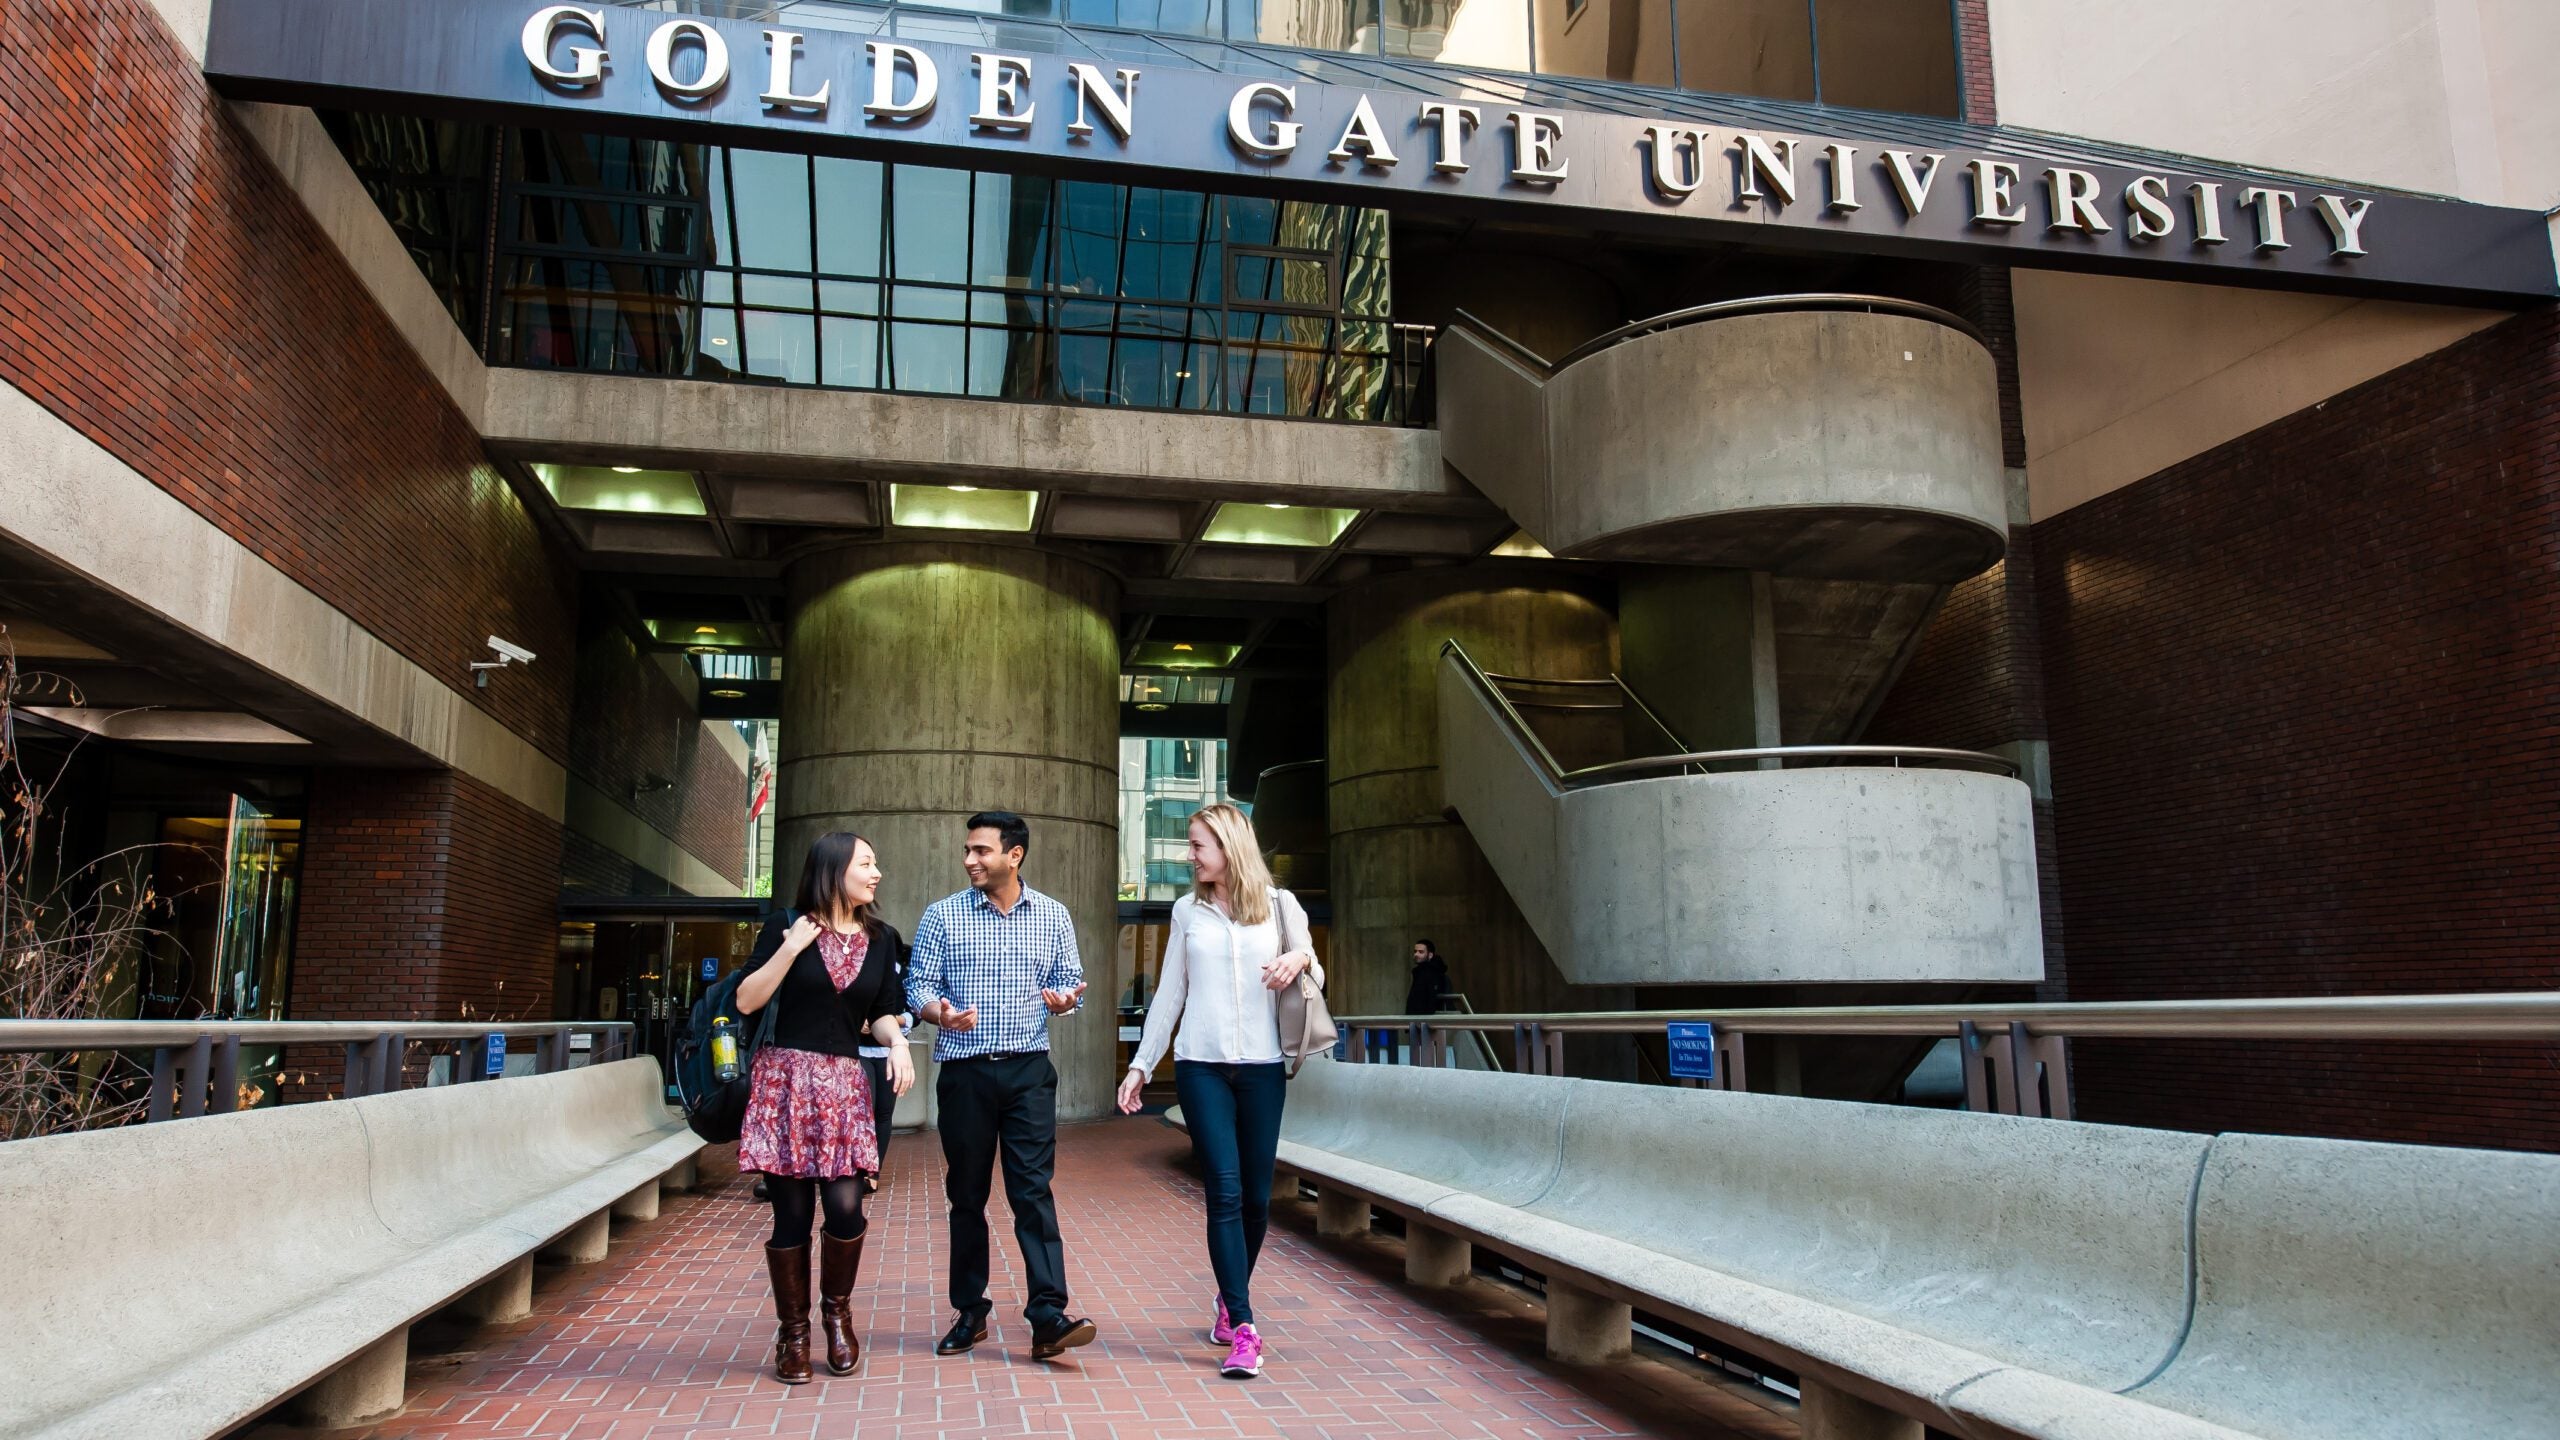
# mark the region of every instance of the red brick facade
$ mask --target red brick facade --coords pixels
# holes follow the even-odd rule
[[[30,0],[0,10],[0,72],[14,97],[7,145],[0,148],[0,376],[555,758],[565,759],[570,666],[538,665],[484,691],[468,689],[468,662],[484,658],[491,632],[564,660],[571,649],[576,598],[570,567],[483,453],[477,437],[145,0]]]
[[[2068,927],[2070,1000],[2560,989],[2560,504],[2560,309],[2528,314],[2031,529],[2006,568],[1957,587],[1870,736],[1971,746],[2010,737],[2023,699],[2039,698],[2050,730],[2061,920]],[[2560,1059],[2548,1046],[2083,1043],[2073,1067],[2081,1114],[2099,1121],[2560,1150],[2560,1115],[2549,1102]]]
[[[1992,124],[1998,120],[1987,0],[1955,0],[1954,8],[1957,28],[1957,47],[1964,104],[1963,120],[1978,124]]]
[[[487,786],[455,772],[334,770],[314,774],[290,1006],[294,1018],[422,1019],[440,1021],[549,1019],[557,929],[553,880],[560,867],[560,827]]]

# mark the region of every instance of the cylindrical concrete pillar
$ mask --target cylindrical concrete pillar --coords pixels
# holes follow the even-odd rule
[[[1338,1015],[1400,1012],[1409,982],[1411,943],[1429,937],[1450,961],[1451,984],[1484,1013],[1560,1009],[1568,987],[1467,830],[1446,817],[1440,777],[1436,677],[1443,642],[1455,637],[1487,671],[1547,678],[1606,678],[1616,665],[1615,623],[1603,597],[1563,567],[1531,565],[1414,572],[1351,588],[1328,604],[1332,919],[1329,1000]]]
[[[968,885],[960,864],[966,817],[977,810],[1012,809],[1032,826],[1023,879],[1070,908],[1091,989],[1085,1010],[1050,1025],[1063,1120],[1104,1114],[1116,1076],[1111,964],[1116,936],[1117,581],[1075,557],[1020,546],[940,541],[853,545],[802,554],[787,567],[791,620],[784,653],[777,790],[776,894],[793,894],[807,845],[827,830],[853,830],[872,842],[885,873],[881,911],[910,936],[924,906]]]

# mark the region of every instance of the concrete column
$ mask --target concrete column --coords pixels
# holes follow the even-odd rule
[[[611,1210],[596,1211],[553,1241],[540,1252],[543,1259],[570,1264],[583,1264],[599,1262],[606,1258],[609,1246]]]
[[[662,1191],[682,1193],[692,1190],[698,1183],[698,1156],[689,1156],[661,1175],[659,1182]]]
[[[503,1324],[522,1319],[530,1314],[534,1273],[533,1257],[527,1256],[517,1260],[463,1296],[452,1308],[464,1318],[480,1324]]]
[[[1541,1011],[1569,1008],[1564,980],[1466,829],[1446,817],[1440,773],[1436,678],[1442,644],[1453,637],[1488,671],[1546,677],[1603,678],[1617,665],[1616,630],[1610,611],[1582,574],[1551,566],[1481,566],[1398,575],[1347,590],[1328,605],[1332,919],[1329,997],[1337,1015],[1400,1012],[1409,980],[1411,943],[1428,936],[1451,962],[1451,981],[1481,1011]],[[1560,726],[1544,731],[1566,767],[1617,758],[1624,748],[1614,712],[1583,719],[1545,711]],[[1577,993],[1583,1008],[1626,1008],[1613,991]]]
[[[1325,1238],[1352,1238],[1368,1234],[1371,1226],[1371,1206],[1365,1198],[1336,1189],[1319,1187],[1317,1204],[1318,1234]]]
[[[1072,911],[1091,989],[1083,1012],[1050,1024],[1062,1119],[1095,1118],[1109,1110],[1116,1056],[1110,968],[1116,940],[1118,695],[1117,582],[1105,572],[1068,554],[984,542],[936,541],[854,545],[801,554],[785,572],[793,609],[783,663],[775,894],[793,894],[807,845],[826,830],[853,830],[872,842],[884,869],[883,914],[910,934],[925,905],[967,886],[960,862],[966,816],[981,809],[1011,809],[1027,818],[1033,833],[1023,878]]]
[[[1549,1277],[1546,1288],[1547,1352],[1551,1359],[1575,1364],[1599,1364],[1626,1358],[1632,1353],[1632,1307]]]
[[[1408,1282],[1422,1287],[1443,1288],[1458,1284],[1472,1273],[1472,1243],[1460,1237],[1417,1222],[1408,1222],[1406,1229],[1406,1250],[1405,1269]]]
[[[1651,566],[1631,568],[1620,577],[1621,673],[1689,750],[1740,749],[1775,743],[1776,698],[1774,652],[1764,655],[1767,586],[1748,571]],[[1638,714],[1626,717],[1631,754],[1672,754],[1663,733]]]
[[[1800,1378],[1802,1440],[1923,1440],[1927,1430],[1921,1421],[1907,1417],[1809,1377]]]
[[[614,1203],[610,1212],[614,1219],[634,1221],[655,1220],[660,1212],[660,1185],[654,1180],[636,1188]]]
[[[339,1429],[379,1419],[398,1411],[404,1403],[408,1329],[405,1325],[358,1353],[296,1397],[292,1410],[301,1426],[316,1429]]]

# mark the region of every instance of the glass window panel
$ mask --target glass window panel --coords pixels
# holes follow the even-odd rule
[[[969,295],[969,318],[975,322],[1007,325],[1019,328],[1039,328],[1045,325],[1049,304],[1042,298],[1012,292],[974,291]]]
[[[1820,98],[1823,104],[1954,117],[1961,109],[1952,15],[1942,0],[1819,0],[1815,12],[1820,60]]]
[[[1110,294],[1115,290],[1119,269],[1119,247],[1127,192],[1123,187],[1085,182],[1067,182],[1060,185],[1060,223],[1056,241],[1056,286],[1063,291],[1082,294]]]
[[[1805,0],[1674,0],[1678,7],[1678,85],[1689,90],[1809,101],[1814,99],[1811,21]]]
[[[1059,324],[1061,329],[1084,331],[1108,331],[1112,326],[1116,307],[1107,302],[1083,300],[1071,300],[1058,303]]]
[[[879,383],[879,346],[881,326],[877,320],[827,317],[821,321],[822,357],[822,383],[832,386],[859,388],[877,388]]]
[[[967,171],[899,164],[892,172],[891,257],[896,278],[961,283],[967,279],[971,176]]]
[[[748,374],[799,384],[816,384],[818,372],[815,323],[810,315],[747,310],[744,315],[744,368]]]
[[[1111,403],[1112,394],[1109,376],[1112,346],[1109,334],[1065,333],[1058,338],[1058,385],[1061,398],[1082,403]]]
[[[901,319],[961,320],[965,317],[967,304],[966,291],[916,286],[898,286],[893,289],[892,314]]]
[[[789,9],[785,23],[796,28],[839,31],[861,35],[876,34],[889,13],[886,9],[849,5],[836,0],[821,7],[794,6]]]
[[[1042,382],[1042,357],[1045,352],[1045,336],[1034,330],[974,327],[969,332],[969,391],[970,395],[1014,399],[1047,399]]]
[[[1377,47],[1377,0],[1228,0],[1228,39],[1337,52],[1373,53]]]
[[[738,239],[737,263],[754,268],[807,271],[811,266],[811,203],[807,157],[741,149],[728,151]]]
[[[914,393],[956,394],[964,391],[966,332],[961,326],[917,323],[893,323],[889,328],[888,342],[891,385],[896,390]]]
[[[1531,24],[1527,0],[1382,0],[1382,41],[1385,55],[1494,70],[1528,71]]]
[[[1316,413],[1320,418],[1363,421],[1383,419],[1389,366],[1383,356],[1338,355],[1329,362],[1329,371]]]
[[[727,307],[706,307],[698,312],[695,331],[698,348],[695,358],[696,373],[714,379],[736,372],[740,354],[737,342],[737,312]]]
[[[712,247],[707,258],[714,263],[737,264],[732,230],[729,189],[727,183],[727,150],[722,147],[709,147],[706,152],[706,184],[703,192],[707,200]]]
[[[739,277],[741,299],[745,304],[803,310],[812,306],[812,282],[805,275],[783,276],[750,273]]]
[[[1064,18],[1070,25],[1093,25],[1112,26],[1120,23],[1118,0],[1064,0]]]
[[[984,173],[976,176],[970,277],[973,284],[1022,289],[1046,287],[1052,182],[1045,178]]]
[[[822,280],[817,283],[820,309],[836,312],[869,315],[877,314],[880,306],[879,284],[867,282]]]
[[[817,225],[817,268],[824,273],[869,277],[880,274],[884,166],[873,161],[818,157],[814,160],[815,170]]]
[[[1119,294],[1140,298],[1191,298],[1199,288],[1198,272],[1204,260],[1203,233],[1207,220],[1205,197],[1195,193],[1140,188],[1130,191]]]
[[[736,297],[736,275],[732,272],[721,269],[702,272],[701,298],[706,301],[720,303],[732,303]]]
[[[984,43],[984,36],[975,18],[965,15],[908,9],[897,11],[894,18],[896,35],[901,39],[945,42],[958,45],[977,46]]]

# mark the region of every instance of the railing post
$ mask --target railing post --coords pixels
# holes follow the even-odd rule
[[[359,1098],[367,1093],[371,1069],[371,1047],[375,1042],[347,1041],[344,1047],[342,1098]]]
[[[1515,1022],[1513,1026],[1513,1069],[1515,1073],[1526,1074],[1536,1073],[1536,1058],[1533,1052],[1531,1039],[1532,1025],[1526,1022]]]
[[[164,1121],[170,1118],[173,1078],[169,1047],[161,1046],[153,1049],[151,1090],[145,1114],[146,1123]]]
[[[2013,1020],[2008,1026],[2007,1053],[2011,1107],[2009,1112],[2031,1118],[2042,1118],[2045,1112],[2038,1083],[2040,1067],[2025,1025]]]
[[[199,1035],[188,1048],[179,1092],[177,1113],[180,1118],[195,1118],[205,1113],[211,1058],[211,1035]]]
[[[1547,1030],[1541,1024],[1543,1060],[1544,1067],[1540,1073],[1552,1076],[1561,1076],[1565,1073],[1563,1063],[1565,1032],[1561,1030]]]
[[[1716,1030],[1716,1087],[1732,1091],[1747,1091],[1748,1087],[1744,1066],[1745,1036],[1719,1025]]]
[[[378,1038],[375,1045],[373,1093],[395,1093],[401,1089],[404,1079],[406,1040],[404,1034],[388,1033]]]
[[[220,1037],[214,1052],[211,1087],[213,1113],[233,1113],[243,1108],[239,1091],[239,1074],[238,1059],[240,1042],[237,1033],[226,1033]]]
[[[2031,1039],[2032,1053],[2040,1069],[2045,1089],[2045,1114],[2052,1118],[2068,1121],[2073,1118],[2069,1077],[2068,1040],[2061,1036],[2039,1036]]]
[[[1987,1113],[1991,1108],[1983,1071],[1984,1051],[1978,1028],[1973,1021],[1960,1021],[1958,1034],[1961,1071],[1964,1083],[1965,1109],[1977,1113]]]

